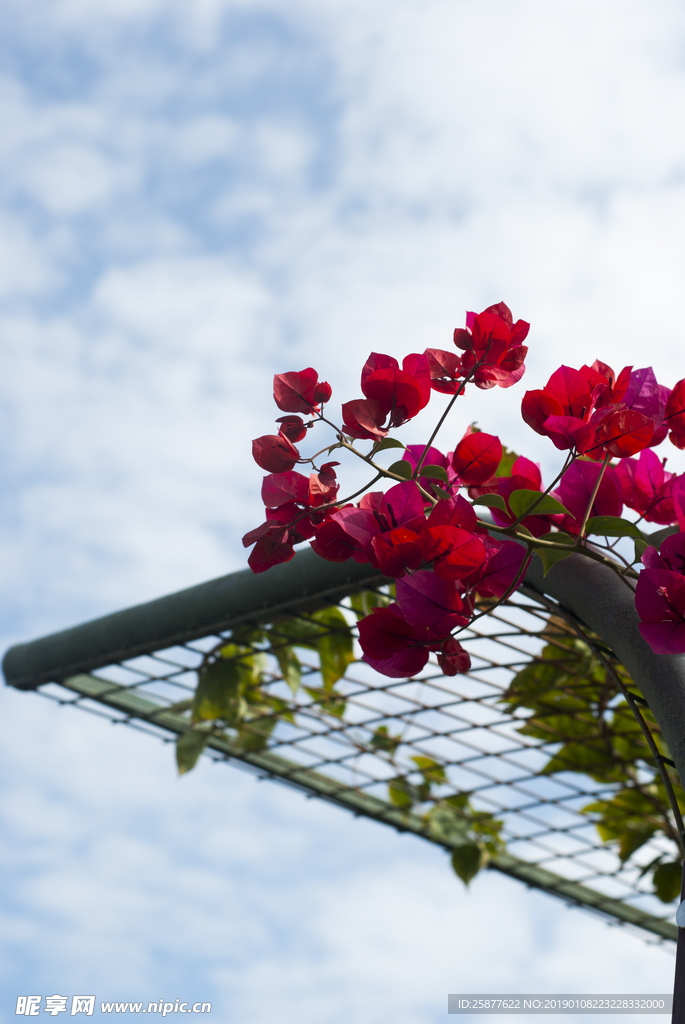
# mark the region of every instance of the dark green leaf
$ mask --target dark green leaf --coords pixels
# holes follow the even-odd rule
[[[293,694],[296,695],[301,683],[301,668],[299,660],[291,647],[283,646],[274,648],[273,653],[277,660],[283,679],[289,686]]]
[[[543,572],[545,576],[552,566],[558,562],[568,558],[573,552],[575,544],[575,539],[561,533],[554,533],[556,534],[547,535],[545,539],[552,540],[556,543],[564,545],[569,550],[564,550],[542,547],[536,549],[536,554],[539,556],[543,566]]]
[[[438,479],[448,484],[448,476],[446,470],[442,467],[438,465],[427,465],[422,467],[419,475],[432,479]]]
[[[483,505],[490,508],[497,508],[506,512],[507,510],[506,504],[503,497],[497,494],[486,494],[472,500],[472,505]]]
[[[370,746],[375,749],[384,751],[393,754],[402,741],[402,737],[389,735],[388,726],[380,726],[375,731],[370,741]]]
[[[527,489],[519,489],[512,492],[509,496],[509,508],[516,518],[523,517],[528,514],[540,515],[551,514],[570,514],[564,506],[550,495],[546,495],[541,492]]]
[[[179,775],[184,774],[194,768],[210,736],[209,732],[205,729],[190,729],[179,736],[176,742],[176,758]]]
[[[451,860],[454,871],[463,882],[467,885],[483,867],[487,858],[486,852],[480,844],[474,843],[467,843],[456,847],[453,852]]]
[[[373,450],[374,455],[377,453],[387,449],[396,448],[404,449],[406,446],[399,441],[391,437],[385,437]]]
[[[430,488],[435,496],[440,500],[446,500],[450,498],[451,494],[447,491],[442,488],[436,483],[431,483]]]
[[[454,808],[437,805],[427,814],[427,821],[431,837],[437,841],[452,845],[463,844],[468,835],[469,829],[469,823],[466,816]]]
[[[653,877],[654,890],[656,895],[663,903],[668,903],[679,897],[681,891],[682,865],[679,861],[674,862],[661,863],[654,872]]]
[[[236,744],[239,748],[249,751],[261,750],[266,746],[268,739],[276,724],[276,719],[272,717],[260,716],[247,721],[243,721],[237,735]]]
[[[408,480],[412,477],[414,468],[412,464],[405,460],[401,460],[394,463],[388,469],[389,472]]]
[[[632,537],[638,540],[644,540],[643,535],[637,526],[633,523],[620,517],[606,516],[597,516],[589,519],[586,528],[586,535],[596,535],[614,537]]]
[[[640,562],[645,551],[650,545],[646,540],[635,538],[634,543],[635,555],[633,564],[637,562]]]
[[[221,659],[212,663],[201,672],[193,703],[193,720],[223,719],[234,726],[242,717],[246,709],[244,694],[253,677],[251,666],[240,660],[230,661]]]
[[[322,679],[325,691],[330,691],[338,680],[343,677],[350,663],[354,662],[353,638],[348,624],[345,618],[338,608],[330,607],[313,613],[311,617],[321,626],[325,627],[321,634],[317,645],[320,661]]]
[[[322,712],[339,718],[343,717],[346,706],[344,699],[322,688],[310,687],[304,687],[305,690],[318,706]]]

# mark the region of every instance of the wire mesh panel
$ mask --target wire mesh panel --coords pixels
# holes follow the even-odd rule
[[[535,665],[557,671],[581,687],[595,648],[605,663],[613,657],[597,637],[579,640],[577,620],[548,597],[528,588],[498,608],[480,607],[483,613],[459,639],[472,657],[469,672],[446,678],[432,661],[413,679],[388,679],[360,660],[341,659],[334,642],[329,652],[339,669],[331,675],[317,649],[321,637],[353,636],[362,605],[387,600],[388,583],[369,577],[362,595],[358,580],[339,584],[335,604],[303,594],[301,577],[289,601],[272,593],[274,608],[245,609],[229,629],[179,630],[177,643],[152,639],[131,644],[133,656],[101,653],[77,672],[43,668],[30,685],[48,699],[72,705],[166,738],[182,737],[178,751],[191,763],[200,751],[291,785],[404,831],[411,831],[454,852],[476,837],[494,869],[663,940],[677,938],[672,909],[654,897],[643,868],[673,850],[666,837],[669,821],[625,863],[599,836],[590,806],[612,799],[618,784],[600,771],[582,772],[584,761],[559,739],[557,706],[542,714],[521,698],[521,688]],[[615,690],[608,692],[605,719],[620,734],[620,699]],[[225,672],[220,686],[211,689],[217,671]],[[204,691],[196,692],[199,677],[205,679]],[[198,700],[205,700],[204,713],[198,713]]]

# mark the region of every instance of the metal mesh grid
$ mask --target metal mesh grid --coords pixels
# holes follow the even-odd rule
[[[669,940],[677,936],[671,909],[656,899],[639,870],[669,846],[665,839],[654,839],[623,866],[612,847],[603,845],[592,822],[581,810],[592,800],[612,793],[614,788],[573,772],[544,776],[538,774],[558,747],[521,735],[519,728],[527,712],[509,712],[500,702],[513,676],[558,635],[571,632],[553,603],[527,591],[478,619],[460,639],[471,655],[471,672],[447,679],[431,661],[417,678],[395,680],[378,674],[362,662],[354,662],[328,699],[306,692],[321,685],[317,660],[310,652],[298,651],[303,669],[302,687],[295,698],[279,672],[275,656],[269,655],[262,688],[285,704],[293,718],[285,721],[281,715],[262,750],[240,750],[230,735],[214,737],[206,753],[292,784],[361,813],[434,839],[420,814],[401,811],[388,800],[388,782],[399,775],[415,786],[422,780],[412,757],[429,757],[444,767],[448,782],[440,789],[443,794],[468,791],[474,809],[494,814],[502,823],[508,851],[491,865],[536,886]],[[100,714],[168,739],[188,728],[187,700],[194,694],[198,669],[207,652],[232,636],[229,631],[104,667],[92,673],[45,684],[38,690],[44,697]],[[392,755],[372,747],[374,732],[383,725],[401,741]],[[347,600],[338,605],[353,629],[356,621]],[[344,717],[340,716],[339,700],[344,700]]]

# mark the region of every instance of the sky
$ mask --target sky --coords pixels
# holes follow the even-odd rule
[[[246,563],[240,536],[261,521],[260,472],[250,457],[250,439],[274,429],[271,374],[312,365],[334,386],[333,404],[359,396],[359,367],[371,350],[402,355],[449,344],[465,313],[502,300],[531,325],[526,380],[511,391],[478,392],[464,400],[449,448],[473,419],[554,474],[555,452],[519,420],[522,390],[541,386],[560,362],[650,365],[668,386],[684,375],[681,312],[685,257],[685,9],[677,1],[501,0],[184,0],[5,0],[0,9],[0,438],[4,481],[0,502],[0,618],[3,647],[239,569]],[[444,1017],[448,991],[665,992],[671,987],[671,954],[489,872],[464,891],[440,851],[228,768],[204,764],[186,779],[175,778],[171,749],[130,731],[8,689],[2,691],[0,823],[0,1020],[13,1018],[17,994],[96,992],[99,1000],[202,999],[223,1024],[432,1023]],[[669,448],[669,468],[685,471],[685,456]]]

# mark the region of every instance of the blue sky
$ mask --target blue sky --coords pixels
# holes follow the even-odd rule
[[[675,0],[606,3],[485,0],[293,0],[288,5],[262,0],[5,0],[0,15],[0,434],[5,480],[0,507],[0,592],[3,647],[243,567],[242,534],[261,520],[260,472],[250,458],[249,441],[273,424],[270,374],[314,364],[341,401],[358,395],[358,367],[371,349],[398,354],[446,345],[465,312],[503,299],[532,325],[526,386],[540,386],[560,361],[652,364],[664,384],[682,377],[682,285],[685,268],[685,15]],[[659,949],[489,874],[464,893],[441,853],[237,772],[208,764],[179,782],[170,749],[26,694],[4,691],[2,717],[0,1013],[13,1018],[17,993],[95,991],[101,999],[208,998],[226,1024],[425,1022],[441,1019],[449,990],[665,991],[670,985],[672,959]],[[467,398],[456,434],[473,418],[551,470],[554,454],[519,421],[521,388]],[[683,455],[670,448],[671,468],[685,469]]]

